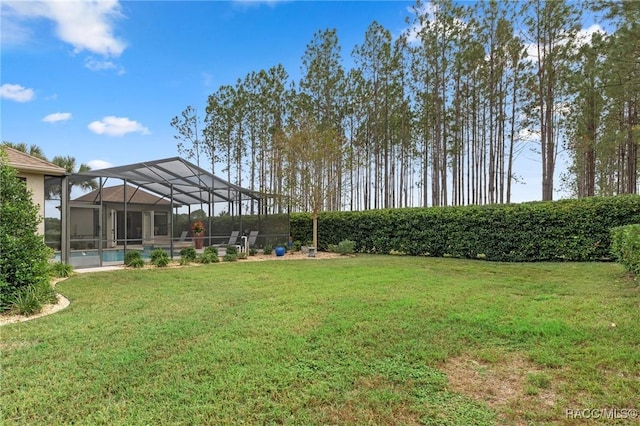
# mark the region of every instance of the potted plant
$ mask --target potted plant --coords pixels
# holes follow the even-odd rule
[[[200,220],[195,220],[191,225],[191,230],[193,237],[196,249],[202,249],[204,241],[204,234],[205,228],[203,222]]]

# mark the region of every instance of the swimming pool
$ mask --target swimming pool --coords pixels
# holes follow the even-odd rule
[[[70,252],[69,264],[75,268],[96,267],[100,265],[99,251],[94,249],[95,250],[80,250]],[[124,249],[104,249],[102,252],[102,265],[123,264],[125,254]],[[151,249],[146,248],[143,250],[136,250],[140,252],[143,259],[148,260],[150,256]],[[54,256],[55,260],[60,261],[60,252],[56,252]],[[126,251],[133,251],[130,249]]]

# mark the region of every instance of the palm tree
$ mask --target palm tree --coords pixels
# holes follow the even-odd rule
[[[65,169],[69,174],[76,173],[80,173],[92,170],[88,165],[82,164],[76,169],[76,158],[69,156],[55,156],[51,162],[56,165]],[[85,179],[87,180],[82,180],[71,182],[71,186],[76,186],[84,190],[93,190],[98,188],[97,182],[93,179]]]

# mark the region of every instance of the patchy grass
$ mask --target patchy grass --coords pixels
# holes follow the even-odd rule
[[[605,263],[504,264],[477,261],[389,256],[360,256],[333,260],[230,263],[171,269],[126,270],[76,275],[56,287],[73,302],[65,311],[36,320],[2,327],[0,349],[2,370],[1,413],[4,424],[320,424],[471,424],[576,423],[565,415],[567,409],[637,408],[640,391],[640,355],[639,290],[618,265]]]

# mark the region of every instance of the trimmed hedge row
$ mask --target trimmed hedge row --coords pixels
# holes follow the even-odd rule
[[[386,254],[398,252],[410,255],[420,255],[440,257],[480,258],[496,261],[577,261],[610,260],[611,228],[633,223],[640,223],[640,195],[626,195],[613,197],[595,197],[572,200],[501,205],[373,210],[358,212],[324,212],[319,217],[318,249],[324,249],[343,240],[355,240],[357,252]],[[297,213],[291,215],[291,229],[294,240],[311,240],[312,223],[310,214]]]
[[[640,224],[634,224],[632,225],[623,226],[613,228],[611,232],[612,239],[611,250],[613,255],[625,268],[636,276],[640,274]]]

